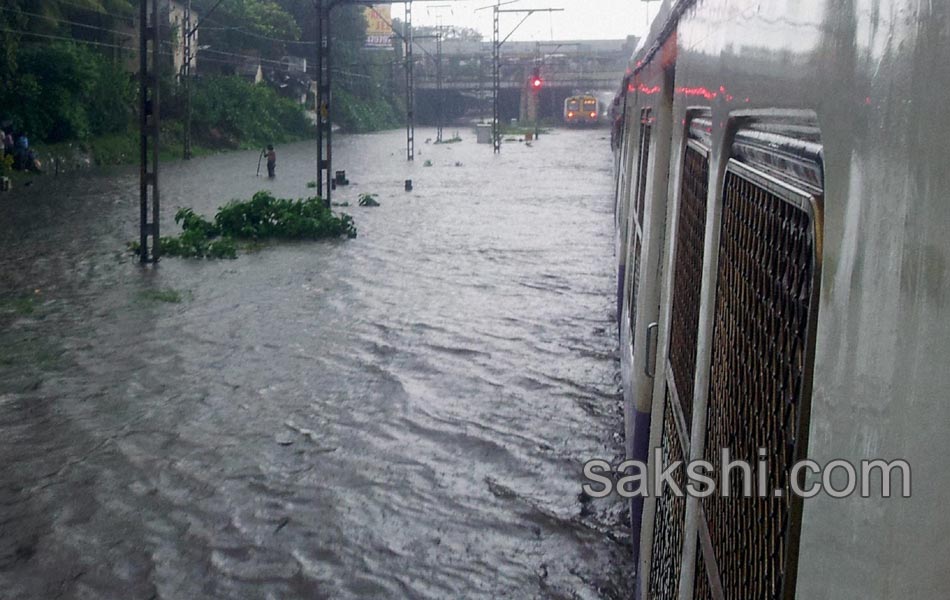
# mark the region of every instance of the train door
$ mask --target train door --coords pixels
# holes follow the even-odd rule
[[[660,450],[656,470],[664,470],[675,461],[707,460],[717,492],[704,498],[688,497],[657,489],[645,509],[638,594],[653,599],[743,600],[747,598],[793,599],[802,501],[791,493],[789,475],[793,463],[806,457],[821,251],[821,201],[823,185],[820,138],[816,124],[797,115],[783,122],[770,112],[768,121],[745,117],[734,119],[715,136],[708,116],[687,111],[687,130],[678,159],[668,261],[670,277],[663,292],[666,328],[660,342],[662,359],[650,446]],[[731,459],[757,466],[752,497],[723,497],[722,452],[728,447]],[[741,490],[746,480],[731,471],[728,483],[733,490]],[[685,490],[684,471],[675,471],[674,484]],[[758,473],[766,476],[759,492]]]
[[[701,290],[703,270],[710,160],[710,123],[707,110],[687,111],[687,130],[677,135],[673,169],[675,177],[671,190],[669,254],[666,261],[669,278],[664,281],[662,327],[654,394],[657,399],[653,408],[650,447],[659,448],[661,464],[652,465],[654,469],[665,469],[676,462],[688,460],[690,453],[690,425],[692,414]],[[641,597],[670,600],[677,599],[686,526],[686,498],[664,487],[645,502],[643,534],[640,541],[643,557],[637,571]],[[674,471],[675,484],[682,490],[685,482],[683,470]]]
[[[627,335],[622,344],[622,370],[624,378],[626,451],[630,459],[646,462],[648,456],[655,363],[661,270],[666,224],[671,127],[674,72],[670,66],[644,70],[635,83],[639,100],[636,133],[635,184],[632,189],[629,223],[628,278],[625,308],[624,329]],[[640,531],[643,497],[633,497],[631,503],[631,524],[635,540]],[[634,545],[635,560],[639,555],[639,546]]]
[[[758,465],[756,475],[763,474],[761,490],[754,488],[752,497],[724,497],[722,493],[687,500],[687,521],[690,534],[684,545],[684,563],[694,566],[681,574],[682,597],[739,600],[752,597],[791,600],[795,594],[802,499],[791,492],[790,473],[793,465],[806,457],[820,276],[823,178],[821,138],[814,116],[807,118],[798,113],[783,121],[772,112],[761,121],[752,116],[735,120],[717,187],[715,219],[710,247],[715,252],[710,265],[707,313],[699,323],[709,334],[708,343],[700,343],[691,437],[691,458],[709,461],[716,488],[722,490],[722,450],[729,447],[731,459]],[[728,476],[733,488],[740,489],[738,477]]]

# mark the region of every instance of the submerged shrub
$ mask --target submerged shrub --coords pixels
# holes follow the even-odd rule
[[[178,209],[174,219],[182,228],[182,233],[176,237],[161,237],[159,242],[162,255],[198,258],[237,258],[237,240],[256,241],[268,239],[317,239],[342,237],[355,238],[357,233],[352,217],[346,214],[334,215],[319,197],[294,200],[274,198],[269,192],[257,192],[249,201],[232,201],[219,209],[212,222],[188,208]],[[133,243],[129,246],[132,251],[138,251],[138,243]]]
[[[206,237],[210,237],[217,234],[218,232],[214,224],[209,221],[202,216],[197,214],[191,208],[181,208],[176,212],[175,219],[176,224],[181,224],[183,231],[198,231]]]
[[[222,258],[233,259],[237,257],[237,248],[233,239],[229,238],[219,238],[221,239],[213,240],[208,246],[206,256],[210,258]]]
[[[249,202],[233,201],[220,209],[215,217],[214,224],[221,235],[237,238],[262,239],[268,238],[289,239],[315,239],[345,236],[356,237],[356,230],[350,215],[334,215],[321,198],[315,197],[295,200],[274,198],[269,192],[262,191],[256,193]]]

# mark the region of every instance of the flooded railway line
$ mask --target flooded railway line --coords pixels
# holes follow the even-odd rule
[[[0,347],[0,584],[5,597],[310,598],[621,597],[628,593],[628,544],[620,500],[580,502],[581,466],[587,458],[621,455],[617,339],[613,315],[613,189],[609,144],[602,131],[558,131],[530,147],[508,143],[501,158],[469,136],[460,144],[423,147],[414,165],[404,162],[401,132],[337,138],[335,162],[354,182],[333,196],[354,206],[359,193],[378,193],[380,208],[340,208],[355,217],[360,236],[354,241],[267,245],[234,261],[163,260],[156,269],[140,267],[124,249],[137,232],[137,171],[126,169],[44,179],[4,197],[0,210]],[[313,144],[281,147],[278,177],[272,182],[253,176],[257,153],[232,153],[163,166],[164,232],[172,232],[174,207],[188,206],[207,216],[227,200],[268,188],[280,197],[306,197],[313,174]],[[411,177],[415,190],[406,194],[401,183]],[[591,158],[579,165],[577,147]]]

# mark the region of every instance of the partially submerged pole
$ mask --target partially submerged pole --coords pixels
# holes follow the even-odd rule
[[[140,180],[140,246],[139,251],[141,263],[158,262],[160,255],[160,238],[159,223],[160,211],[158,178],[159,164],[158,158],[160,121],[158,73],[160,48],[160,35],[159,0],[142,0],[140,4],[139,17],[139,128]],[[149,58],[149,45],[151,41],[151,62]]]

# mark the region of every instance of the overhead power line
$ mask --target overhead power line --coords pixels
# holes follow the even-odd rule
[[[210,27],[206,25],[202,29],[206,31],[233,31],[237,33],[260,39],[288,44],[295,44],[315,46],[316,41],[306,41],[278,38],[267,36],[246,30],[244,27],[236,26],[229,26],[208,17],[207,21],[218,25],[218,27]]]
[[[73,21],[67,20],[15,9],[7,7],[0,7],[0,10],[29,16],[45,20],[49,20],[77,27],[108,32],[126,37],[134,37],[134,35],[129,33],[107,28],[80,23]]]
[[[126,46],[94,41],[54,35],[48,34],[43,34],[29,31],[4,28],[0,28],[0,31],[35,37],[71,42],[121,49],[132,50],[131,46]]]

